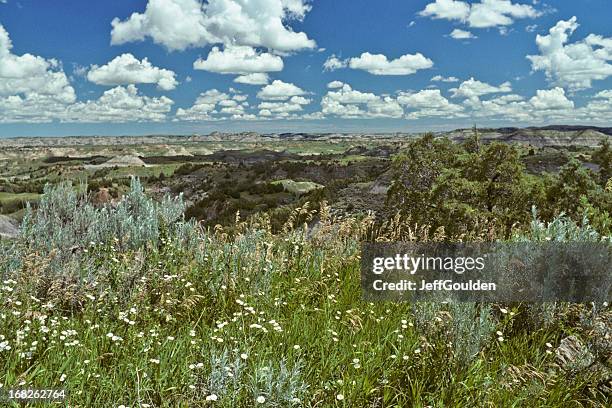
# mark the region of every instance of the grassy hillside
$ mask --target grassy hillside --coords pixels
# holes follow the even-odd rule
[[[66,185],[46,189],[37,211],[26,214],[20,239],[0,246],[0,383],[4,388],[27,387],[66,388],[70,407],[151,407],[204,406],[235,407],[336,407],[610,406],[610,306],[557,304],[534,305],[402,303],[366,303],[361,300],[359,276],[359,245],[362,240],[445,240],[443,235],[430,236],[397,222],[375,227],[370,217],[333,220],[325,204],[316,213],[304,205],[293,212],[279,234],[273,235],[266,215],[253,217],[247,222],[237,219],[230,236],[222,227],[202,231],[195,222],[184,221],[182,199],[167,197],[159,203],[147,197],[135,179],[130,190],[115,207],[95,208]],[[587,224],[579,226],[564,217],[547,224],[533,222],[530,229],[514,232],[534,240],[604,240]]]

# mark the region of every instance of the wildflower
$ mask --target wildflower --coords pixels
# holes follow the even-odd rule
[[[500,308],[500,312],[504,314],[507,314],[508,312],[508,310],[504,308]]]
[[[300,345],[296,345],[298,344],[294,345],[293,347],[295,350],[299,350],[301,348]]]
[[[241,359],[246,360],[248,357],[249,356],[245,353],[243,353],[240,355]]]
[[[344,395],[342,394],[337,394],[336,397],[337,400],[340,401],[344,400]]]
[[[503,342],[504,340],[503,336],[499,336],[497,339],[499,342]]]
[[[553,347],[551,343],[547,342],[546,345],[546,347],[551,348]]]
[[[419,354],[421,353],[421,349],[419,348],[415,349],[414,352],[415,354]]]
[[[155,359],[151,358],[153,359],[149,359],[149,362],[159,365],[160,364],[160,360],[159,359]]]
[[[265,403],[266,400],[264,396],[258,396],[256,400],[257,402],[257,403],[261,404]]]

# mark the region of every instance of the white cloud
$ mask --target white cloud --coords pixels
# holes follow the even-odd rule
[[[344,85],[344,83],[340,81],[332,81],[327,84],[327,88],[331,89],[335,89],[340,88]]]
[[[341,88],[334,90],[330,90],[322,99],[321,104],[322,108],[321,115],[327,115],[336,116],[344,118],[398,118],[402,117],[404,112],[402,108],[395,98],[388,96],[381,96],[371,93],[354,90],[347,84],[343,84]]]
[[[459,40],[464,39],[473,39],[478,38],[469,31],[467,31],[459,29],[455,29],[449,34],[451,38]]]
[[[324,71],[333,71],[337,69],[345,68],[347,66],[347,62],[343,60],[341,60],[335,55],[331,55],[331,56],[327,58],[323,65]]]
[[[419,70],[431,68],[434,63],[420,53],[414,54],[407,54],[393,60],[388,60],[386,56],[382,54],[372,54],[368,52],[363,52],[361,56],[348,59],[347,63],[349,68],[363,70],[375,75],[409,75],[413,74]]]
[[[111,44],[122,44],[134,41],[141,41],[149,37],[156,43],[164,46],[170,50],[183,50],[189,47],[201,47],[211,44],[242,45],[254,47],[263,47],[284,52],[289,52],[314,48],[317,44],[302,32],[295,32],[285,23],[292,19],[303,19],[306,13],[310,10],[310,6],[303,0],[210,0],[206,3],[195,0],[149,0],[144,13],[134,13],[127,19],[123,21],[117,18],[112,20]]]
[[[240,74],[244,75],[254,73],[261,73],[282,71],[283,67],[283,60],[278,56],[266,52],[262,53],[257,52],[254,48],[247,46],[226,46],[222,52],[218,47],[213,47],[209,53],[206,59],[199,59],[194,62],[193,67],[197,70],[202,70],[224,74]]]
[[[7,31],[0,24],[0,95],[16,95],[20,94],[26,97],[30,96],[34,99],[40,99],[36,95],[55,100],[62,103],[72,103],[76,98],[75,93],[58,61],[53,59],[47,59],[27,53],[20,56],[16,55],[11,52],[13,46]]]
[[[0,122],[26,122],[31,123],[56,121],[65,122],[92,123],[158,122],[165,120],[173,104],[172,100],[164,96],[155,98],[140,95],[134,84],[126,87],[119,86],[105,91],[98,99],[67,104],[59,102],[45,95],[35,94],[30,94],[24,97],[16,95],[0,99]]]
[[[0,122],[49,122],[60,112],[64,111],[67,104],[73,103],[76,99],[75,92],[61,66],[57,60],[44,58],[30,54],[16,55],[12,53],[12,43],[7,31],[0,24]]]
[[[539,110],[549,110],[570,109],[574,109],[574,103],[566,97],[564,89],[559,87],[548,90],[537,90],[536,95],[530,99],[530,102],[533,107]]]
[[[216,89],[211,89],[199,95],[192,107],[186,109],[178,108],[175,117],[180,120],[193,121],[216,120],[212,115],[220,112],[217,110],[218,104],[224,101],[231,100],[230,96],[226,93],[221,92]]]
[[[471,99],[478,98],[481,96],[494,93],[507,93],[513,91],[509,82],[505,82],[498,86],[494,86],[471,78],[470,79],[460,84],[459,88],[454,88],[450,90],[453,98],[466,98]]]
[[[373,93],[363,92],[357,90],[353,90],[350,85],[344,84],[340,89],[336,91],[332,91],[328,92],[324,98],[326,98],[331,101],[333,101],[344,104],[362,104],[375,101],[380,98]]]
[[[369,117],[378,118],[400,118],[404,115],[404,110],[397,101],[397,100],[389,96],[384,96],[367,104],[367,113]]]
[[[432,83],[433,82],[446,82],[450,83],[455,82],[459,82],[459,79],[453,76],[448,77],[440,76],[442,75],[437,75],[431,78]]]
[[[439,89],[433,89],[429,90],[424,90],[414,93],[410,93],[400,92],[397,99],[400,104],[405,106],[409,109],[416,110],[408,114],[408,118],[413,119],[417,119],[423,117],[428,117],[443,116],[448,117],[460,113],[465,109],[462,106],[452,103],[442,95]]]
[[[171,99],[164,96],[158,98],[154,98],[138,94],[138,90],[135,85],[128,85],[127,87],[119,86],[105,91],[99,99],[76,103],[68,107],[65,113],[59,116],[61,121],[68,122],[155,122],[164,121],[174,102]]]
[[[531,6],[526,4],[517,4],[513,3],[509,0],[482,0],[482,3],[473,3],[468,20],[470,27],[481,28],[512,25],[513,19],[528,18],[536,18],[542,14]]]
[[[243,84],[254,85],[265,85],[269,83],[269,78],[268,74],[262,73],[252,73],[250,74],[242,75],[235,78],[234,82]]]
[[[238,94],[231,95],[227,93],[213,89],[202,93],[191,107],[186,109],[180,108],[176,111],[175,121],[208,121],[231,120],[279,119],[295,119],[299,118],[304,106],[310,104],[313,100],[300,96],[294,96],[281,100],[267,100],[260,103],[256,107],[259,111],[257,115],[246,111],[249,105],[246,101],[246,95]],[[237,92],[230,88],[230,93]]]
[[[547,90],[537,90],[535,95],[527,101],[520,95],[510,94],[497,97],[489,100],[481,101],[477,99],[470,104],[473,116],[536,123],[552,123],[563,120],[579,121],[593,115],[594,111],[589,108],[575,108],[574,102],[567,98],[563,89],[558,87]]]
[[[174,71],[159,68],[154,66],[145,58],[141,61],[137,59],[131,54],[126,53],[116,57],[105,65],[101,66],[93,65],[87,74],[87,79],[95,84],[112,86],[144,83],[151,84],[156,83],[159,89],[168,91],[176,88],[177,84]]]
[[[299,112],[303,111],[303,105],[311,104],[312,100],[299,96],[294,96],[287,101],[279,102],[271,102],[267,101],[263,102],[258,105],[260,116],[270,118],[288,118],[295,115]]]
[[[470,12],[470,5],[467,3],[462,1],[448,0],[436,0],[435,2],[427,4],[424,10],[419,13],[421,16],[430,17],[437,19],[441,19],[465,21],[468,17]]]
[[[598,92],[595,96],[595,98],[608,99],[612,99],[612,90],[606,90]]]
[[[446,0],[437,0],[427,5],[419,14],[425,17],[458,21],[464,23],[473,28],[483,28],[512,25],[514,19],[527,18],[536,18],[542,14],[531,5],[514,3],[509,0],[483,0],[478,3],[474,3],[470,4],[464,1]]]
[[[286,83],[280,80],[274,80],[272,83],[264,87],[257,93],[257,98],[265,100],[285,100],[293,96],[300,96],[306,94],[306,92],[292,83]]]
[[[603,80],[612,75],[612,38],[607,38],[597,35],[591,34],[581,41],[568,44],[569,38],[579,26],[575,16],[566,21],[561,20],[549,30],[549,34],[544,36],[537,35],[536,43],[540,51],[540,55],[531,55],[527,57],[531,62],[533,71],[544,71],[550,82],[574,90],[591,88],[593,80]]]

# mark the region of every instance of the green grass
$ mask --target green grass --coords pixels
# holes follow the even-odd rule
[[[230,407],[415,407],[606,406],[607,397],[596,389],[587,376],[571,375],[553,369],[554,353],[549,352],[572,327],[563,318],[547,326],[530,326],[530,312],[522,305],[491,305],[487,312],[493,327],[480,337],[476,354],[460,359],[464,340],[455,327],[474,324],[474,303],[450,308],[442,304],[370,303],[361,300],[359,257],[359,244],[372,220],[350,218],[338,223],[329,220],[324,211],[316,232],[287,228],[283,234],[273,235],[263,219],[235,226],[236,235],[230,236],[221,229],[206,232],[190,229],[162,228],[161,237],[141,247],[122,246],[126,237],[58,251],[54,242],[36,234],[23,237],[14,248],[0,247],[0,272],[6,273],[0,291],[0,383],[5,388],[66,388],[70,406],[91,407],[176,407],[207,406]],[[297,209],[293,220],[298,223],[303,212]],[[147,219],[127,218],[144,225]],[[57,228],[66,228],[64,217]]]
[[[35,200],[39,198],[39,194],[33,193],[14,193],[0,192],[0,202],[5,201],[11,201],[15,200],[22,201],[26,201]]]
[[[278,180],[271,183],[274,184],[281,184],[285,189],[285,190],[294,194],[301,195],[324,187],[319,184],[312,182],[307,182],[305,181],[299,182],[289,179],[285,179],[283,180]]]

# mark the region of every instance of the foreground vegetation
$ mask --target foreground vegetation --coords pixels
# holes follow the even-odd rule
[[[269,216],[261,213],[244,221],[237,216],[232,228],[201,228],[196,222],[183,219],[185,206],[180,197],[155,201],[146,196],[138,180],[134,179],[129,192],[115,205],[94,206],[68,184],[47,187],[36,211],[26,211],[19,238],[0,246],[0,384],[4,389],[17,387],[66,388],[70,406],[91,407],[261,406],[278,407],[303,406],[338,407],[609,406],[612,313],[608,305],[444,304],[366,303],[360,300],[359,245],[362,240],[451,240],[460,238],[419,226],[399,216],[386,223],[377,223],[371,215],[334,219],[324,201],[315,212],[305,204],[291,212],[277,234],[273,233]],[[581,223],[561,215],[548,223],[533,218],[504,237],[473,230],[470,239],[506,239],[611,241],[585,217]]]

